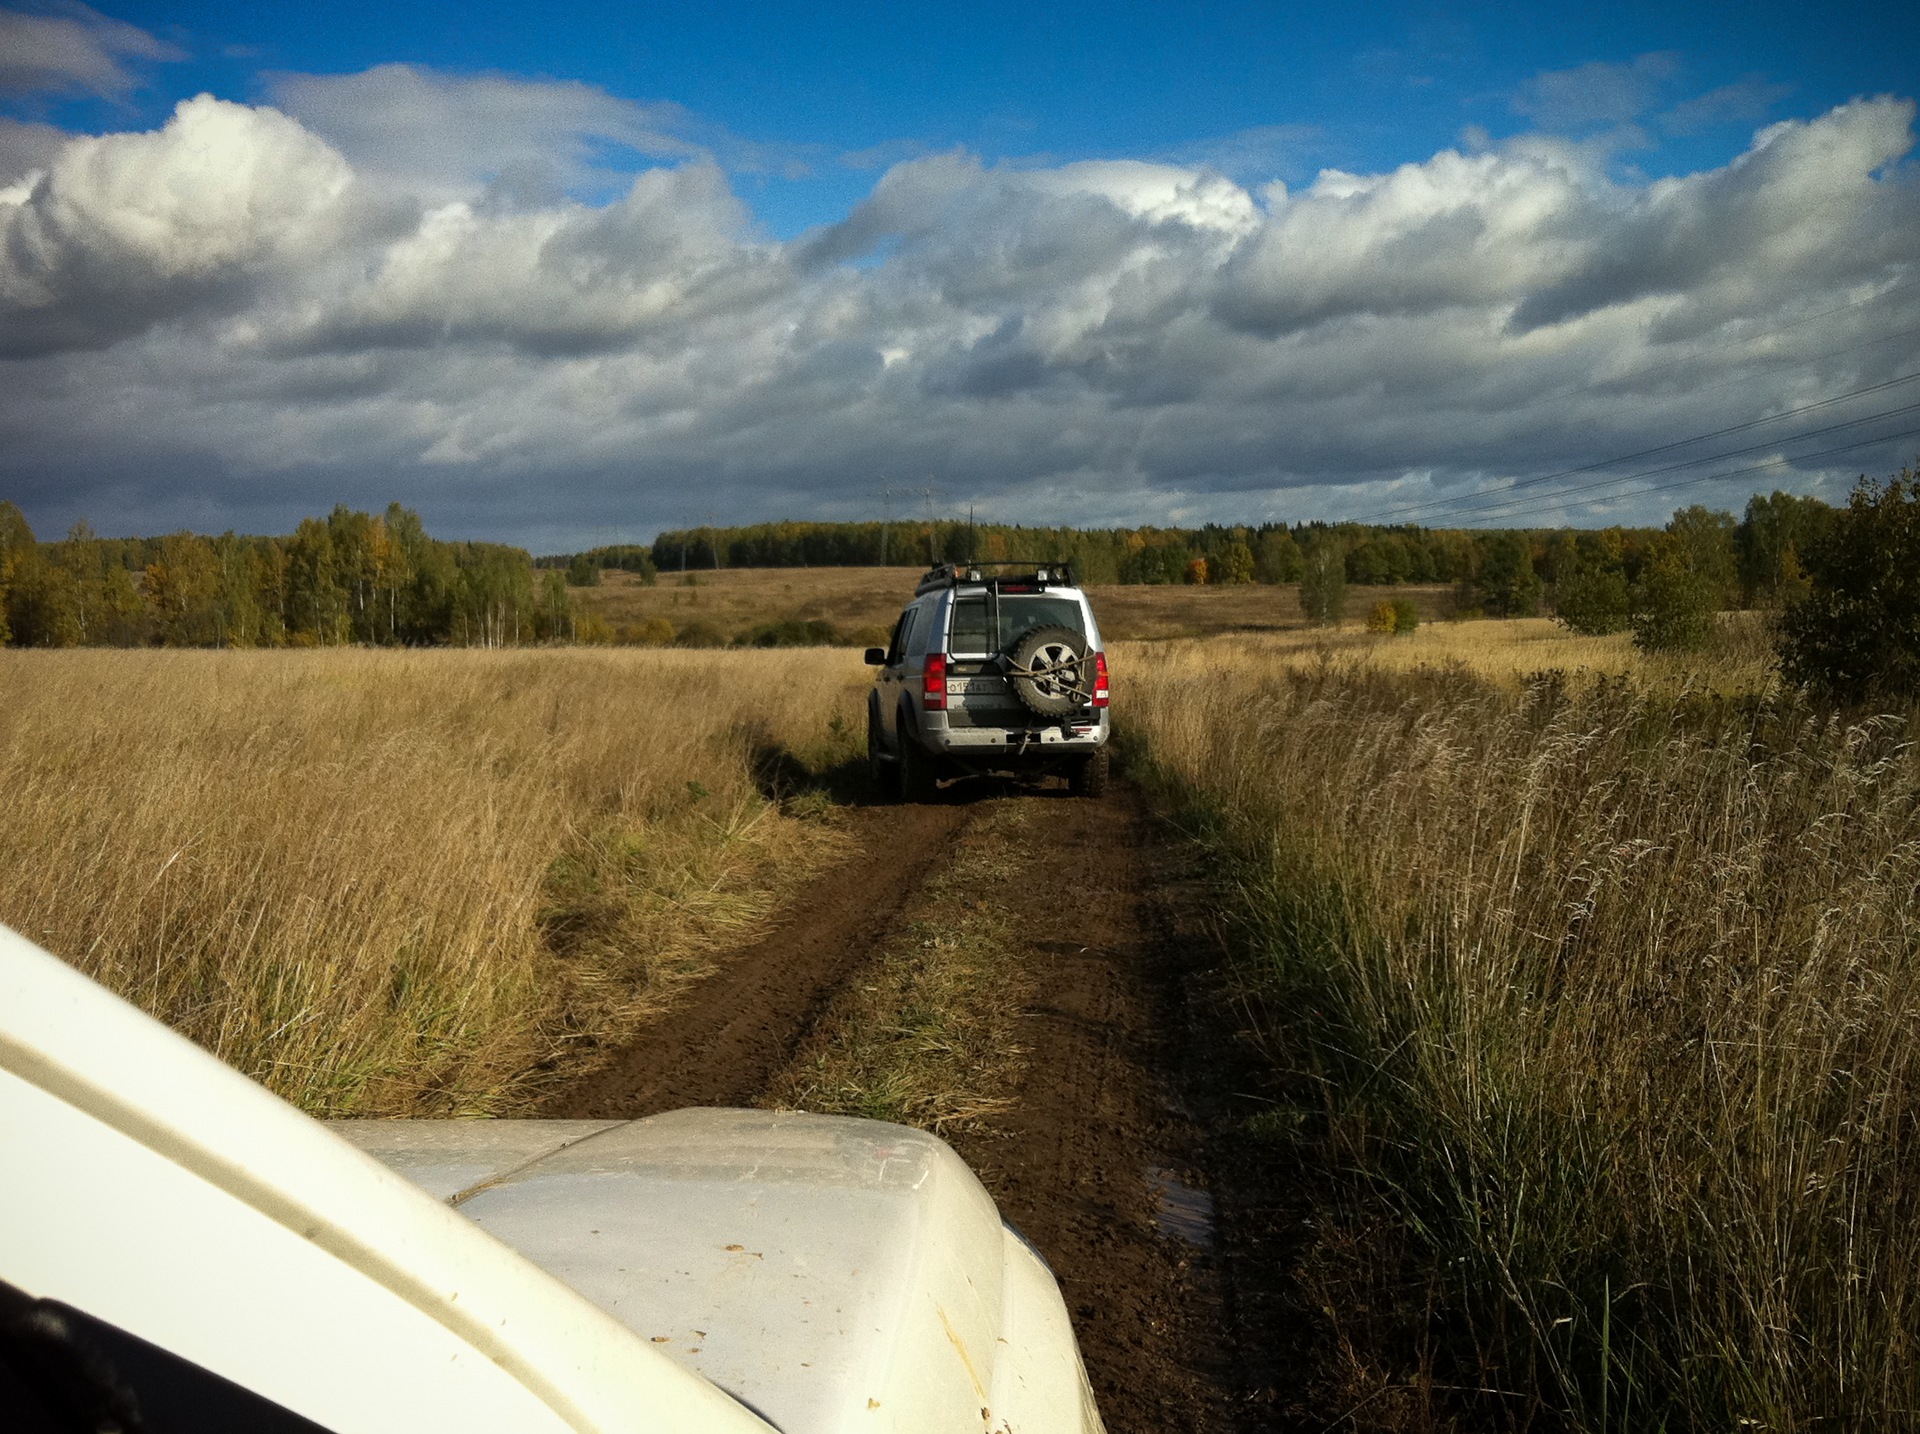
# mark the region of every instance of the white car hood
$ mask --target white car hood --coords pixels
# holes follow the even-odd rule
[[[632,1122],[480,1121],[336,1122],[333,1130],[459,1210],[679,1362],[715,1383],[788,1434],[819,1434],[856,1428],[949,1429],[962,1409],[972,1429],[1002,1427],[994,1408],[1025,1403],[1006,1382],[1017,1375],[1007,1337],[1006,1264],[1033,1258],[1002,1226],[991,1200],[965,1165],[936,1137],[880,1122],[750,1110],[686,1110]],[[1080,1426],[1091,1407],[1086,1400],[1061,1425]]]

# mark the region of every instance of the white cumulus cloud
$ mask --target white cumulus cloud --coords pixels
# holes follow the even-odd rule
[[[432,164],[409,157],[453,120],[386,143],[282,87],[305,116],[199,98],[157,132],[65,140],[33,181],[0,198],[0,488],[54,524],[83,513],[105,530],[160,529],[185,521],[273,529],[333,502],[416,502],[440,527],[560,547],[605,524],[632,530],[716,516],[863,515],[883,483],[927,483],[994,516],[1091,522],[1354,514],[1589,462],[1900,376],[1920,362],[1920,212],[1909,101],[1877,99],[1768,127],[1729,165],[1650,184],[1623,183],[1585,146],[1540,135],[1372,174],[1327,171],[1303,186],[1249,188],[1203,165],[1120,160],[1016,168],[948,152],[896,163],[842,222],[782,244],[765,237],[704,150],[621,175],[610,196],[499,194],[482,142],[449,140]],[[579,166],[581,136],[639,120],[596,92],[489,79],[480,90],[378,72],[365,83],[461,113],[499,114],[500,152]],[[1668,499],[1580,504],[1536,517],[1659,517]],[[1830,484],[1852,456],[1757,480],[1761,487]]]
[[[0,194],[0,353],[16,354],[103,343],[203,305],[276,264],[294,265],[323,255],[337,239],[340,202],[353,178],[341,156],[283,114],[202,97],[182,103],[160,132],[74,138],[60,148],[46,171]]]

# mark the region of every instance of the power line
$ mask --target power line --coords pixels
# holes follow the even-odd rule
[[[1375,517],[1356,520],[1370,522],[1415,515],[1431,509],[1467,505],[1516,491],[1599,470],[1796,417],[1845,401],[1920,380],[1920,371],[1911,373],[1774,414],[1626,454],[1547,474],[1516,480],[1503,489],[1432,499],[1387,510]],[[1710,458],[1695,461],[1714,461]]]
[[[1670,492],[1788,466],[1919,435],[1920,426],[1894,433],[1879,435],[1827,449],[1791,457],[1781,456],[1739,469],[1662,484],[1651,484],[1639,490],[1607,495],[1586,501],[1606,501],[1647,496],[1654,493]],[[1512,513],[1502,515],[1503,519],[1527,515],[1533,512],[1548,511],[1560,505],[1563,494],[1542,494],[1526,500],[1524,505]]]
[[[1709,354],[1725,352],[1788,333],[1833,315],[1884,302],[1891,296],[1920,285],[1918,276],[1856,300],[1821,311],[1781,327],[1609,379],[1568,384],[1535,397],[1536,403],[1581,392],[1596,392],[1698,361]],[[1540,484],[1720,436],[1766,422],[1778,421],[1821,406],[1903,382],[1920,375],[1909,375],[1776,415],[1772,415],[1724,430],[1558,472],[1515,481],[1505,491]],[[1363,523],[1390,523],[1486,496],[1484,492],[1406,504],[1348,520]],[[1918,325],[1873,338],[1853,342],[1819,353],[1790,359],[1791,364],[1811,364],[1920,334]],[[1695,391],[1707,391],[1747,380],[1744,374],[1732,374],[1714,383],[1699,386]]]
[[[1586,495],[1613,496],[1599,493],[1601,489],[1654,477],[1707,463],[1719,462],[1771,447],[1795,443],[1871,422],[1920,410],[1920,401],[1838,423],[1634,473],[1614,475],[1550,492],[1512,497],[1509,490],[1468,496],[1476,501],[1466,501],[1443,516],[1451,518],[1501,516],[1499,510],[1536,502],[1559,503]]]

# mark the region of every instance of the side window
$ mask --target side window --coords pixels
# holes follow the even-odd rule
[[[902,662],[907,651],[907,646],[917,608],[910,607],[901,614],[894,630],[887,656],[887,666],[897,666]]]

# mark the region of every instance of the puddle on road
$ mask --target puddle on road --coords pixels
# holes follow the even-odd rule
[[[1150,1168],[1144,1173],[1156,1200],[1156,1225],[1162,1234],[1181,1239],[1196,1246],[1207,1248],[1213,1245],[1215,1214],[1212,1198],[1206,1190],[1189,1185],[1173,1172],[1165,1169]]]

